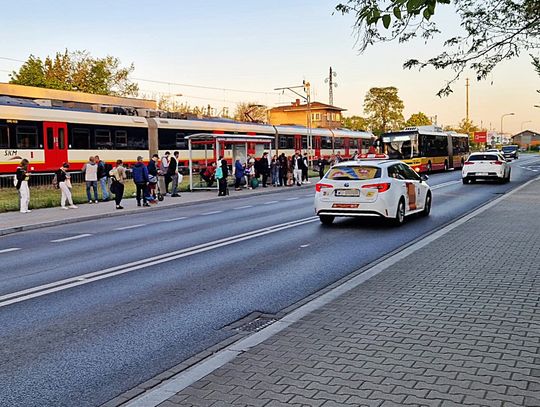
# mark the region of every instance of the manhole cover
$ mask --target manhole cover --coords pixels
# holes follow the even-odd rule
[[[275,318],[265,317],[259,317],[247,323],[236,328],[237,331],[250,332],[250,333],[259,331],[265,328],[275,322],[276,320]]]

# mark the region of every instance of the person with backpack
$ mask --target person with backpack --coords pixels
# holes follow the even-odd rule
[[[124,189],[124,185],[126,178],[126,172],[123,166],[123,161],[119,159],[116,162],[116,167],[109,171],[109,175],[111,178],[111,191],[115,196],[116,209],[125,209],[121,206],[121,202],[123,198]]]
[[[226,196],[227,194],[227,178],[229,174],[228,169],[227,162],[225,159],[221,160],[221,165],[217,168],[215,176],[218,181],[219,189],[218,196]]]
[[[16,173],[14,179],[15,186],[19,193],[20,203],[20,213],[29,213],[32,211],[28,209],[30,198],[30,192],[29,188],[28,183],[30,177],[30,173],[28,167],[30,162],[26,159],[22,159],[22,160],[18,168],[17,166]]]
[[[108,183],[108,172],[106,163],[100,159],[99,155],[94,156],[97,167],[97,177],[102,193],[102,200],[105,202],[109,200]]]
[[[141,207],[141,197],[143,202],[143,206],[147,207],[149,206],[146,195],[146,190],[149,180],[147,167],[144,164],[142,156],[138,156],[137,161],[132,170],[133,180],[136,186],[136,194],[137,206]]]
[[[71,185],[70,174],[67,172],[69,168],[69,164],[65,161],[60,168],[55,172],[56,183],[61,191],[61,209],[67,210],[68,208],[65,203],[69,203],[69,208],[74,209],[78,208],[73,202],[71,190],[70,191]]]

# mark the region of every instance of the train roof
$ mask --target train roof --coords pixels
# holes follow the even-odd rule
[[[210,131],[224,131],[250,133],[251,132],[275,135],[275,130],[273,126],[269,125],[254,123],[248,123],[232,121],[215,120],[187,119],[150,118],[148,118],[149,121],[154,120],[158,128],[165,129],[207,130]]]

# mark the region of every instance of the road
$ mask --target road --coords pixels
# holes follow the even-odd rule
[[[431,217],[412,219],[400,228],[394,228],[374,219],[339,219],[330,227],[322,226],[313,215],[313,192],[305,189],[291,189],[281,193],[167,209],[94,221],[66,225],[6,236],[0,239],[0,361],[0,404],[8,406],[97,406],[232,335],[232,331],[222,328],[255,311],[276,313],[407,243],[459,217],[473,209],[540,174],[540,156],[523,156],[512,164],[512,182],[504,185],[489,183],[462,185],[459,171],[435,174],[428,180],[433,189],[433,207]]]

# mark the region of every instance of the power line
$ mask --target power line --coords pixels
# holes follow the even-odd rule
[[[21,62],[23,63],[27,61],[25,61],[16,59],[7,57],[1,57],[0,55],[0,59],[11,61],[17,62]]]
[[[181,86],[188,87],[204,89],[215,90],[235,92],[246,93],[254,93],[272,95],[279,95],[279,93],[273,92],[254,91],[237,89],[229,88],[224,88],[214,87],[199,85],[195,85],[180,83],[164,81],[146,79],[142,78],[136,78],[134,77],[130,79],[141,81],[155,83],[169,85]]]

